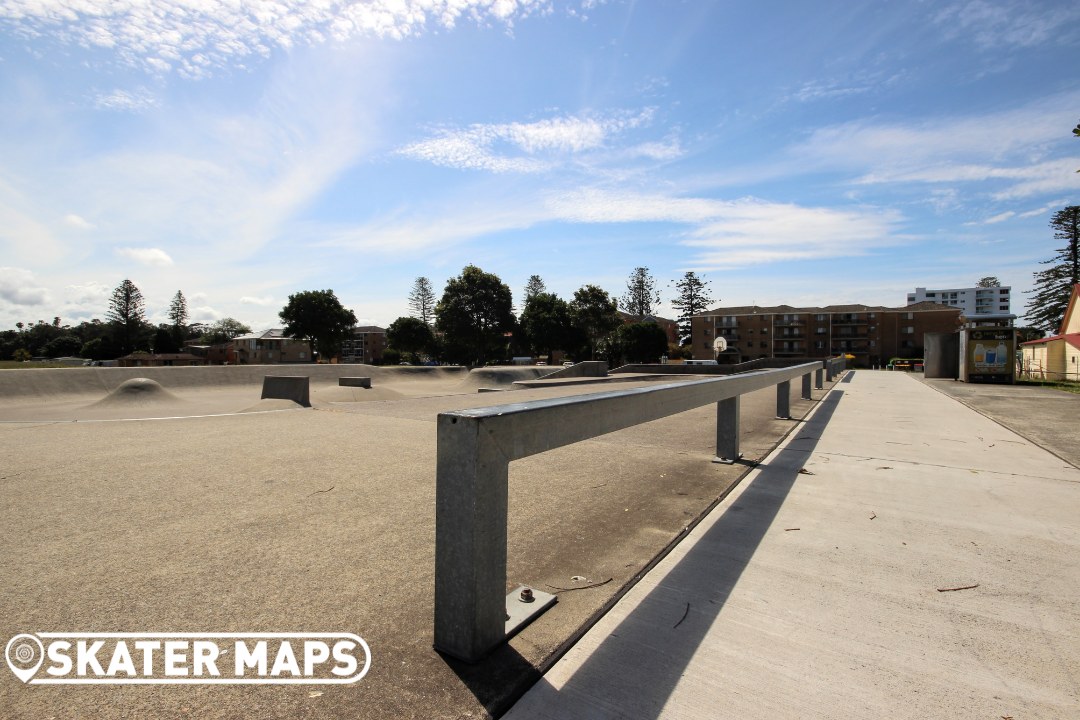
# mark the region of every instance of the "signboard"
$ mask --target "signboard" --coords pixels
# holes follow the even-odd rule
[[[1016,353],[1014,328],[975,328],[962,331],[960,380],[970,382],[1014,383]]]

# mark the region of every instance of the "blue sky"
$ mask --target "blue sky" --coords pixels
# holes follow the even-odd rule
[[[126,277],[141,287],[151,321],[161,322],[177,289],[187,296],[192,322],[235,317],[257,329],[278,326],[277,313],[293,291],[332,288],[363,322],[386,324],[407,313],[407,294],[416,276],[428,276],[438,291],[469,262],[501,276],[520,300],[527,276],[536,273],[563,298],[588,282],[619,296],[633,267],[646,265],[664,288],[661,312],[671,316],[669,283],[690,269],[706,276],[718,305],[863,303],[899,306],[914,287],[965,287],[990,274],[1013,286],[1019,314],[1034,271],[1059,246],[1047,224],[1053,211],[1080,201],[1080,143],[1070,132],[1080,118],[1080,6],[1072,2],[748,2],[592,0],[402,0],[214,3],[200,1],[0,0],[0,328],[60,316],[66,324],[104,315],[110,291]]]

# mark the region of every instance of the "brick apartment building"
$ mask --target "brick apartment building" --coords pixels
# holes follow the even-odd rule
[[[924,333],[955,332],[961,325],[961,309],[930,302],[924,302],[897,308],[856,305],[839,305],[816,308],[797,308],[785,305],[770,307],[751,306],[718,308],[692,317],[692,345],[694,359],[710,359],[714,357],[713,344],[716,337],[725,337],[733,362],[764,358],[821,358],[843,354],[855,355],[854,365],[863,367],[883,364],[893,357],[922,357]]]
[[[375,326],[362,326],[354,328],[351,338],[343,342],[340,355],[341,362],[370,364],[381,361],[386,343],[386,329]]]

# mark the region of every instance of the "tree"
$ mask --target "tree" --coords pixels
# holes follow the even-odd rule
[[[619,350],[628,363],[659,363],[661,356],[667,352],[668,346],[668,340],[667,335],[659,325],[653,322],[623,324],[617,331]]]
[[[583,335],[588,347],[588,356],[592,359],[596,358],[597,351],[604,340],[610,336],[622,323],[615,300],[604,290],[594,285],[586,285],[575,292],[573,300],[569,304],[572,323]]]
[[[156,329],[152,343],[152,349],[154,353],[175,353],[180,351],[180,345],[176,340],[175,327],[166,324],[161,324]]]
[[[1038,340],[1045,337],[1045,333],[1042,329],[1030,326],[1016,327],[1016,340],[1017,344],[1034,340]]]
[[[82,341],[76,336],[72,334],[65,334],[51,340],[45,345],[44,354],[48,357],[52,358],[78,355],[83,345]]]
[[[509,287],[494,274],[486,273],[474,265],[463,268],[461,275],[448,281],[442,297],[435,310],[437,328],[445,334],[447,353],[466,363],[474,361],[482,365],[491,351],[501,348],[505,334],[513,329],[512,295]]]
[[[640,321],[653,314],[653,305],[660,303],[660,295],[656,288],[656,282],[646,267],[636,267],[631,274],[627,282],[627,290],[621,298],[622,309],[629,314],[636,316]]]
[[[546,292],[546,286],[539,275],[534,274],[529,277],[526,283],[524,291],[523,306],[528,304],[529,300],[539,294]]]
[[[980,279],[976,284],[976,288],[997,288],[1001,287],[1001,281],[995,276],[988,276]]]
[[[251,328],[247,325],[234,318],[226,317],[210,325],[198,340],[202,344],[212,345],[225,343],[235,337],[246,334],[251,333]]]
[[[709,304],[715,301],[709,296],[708,281],[698,277],[693,271],[687,271],[681,279],[675,282],[675,287],[678,294],[676,298],[671,301],[671,305],[680,311],[678,318],[680,340],[683,345],[688,344],[691,340],[691,318],[695,315],[708,309]]]
[[[436,303],[436,298],[429,279],[422,276],[416,278],[409,296],[409,306],[412,311],[412,315],[420,320],[430,327],[433,323]]]
[[[520,319],[521,326],[530,345],[536,355],[550,356],[555,349],[566,350],[571,342],[573,328],[569,304],[552,293],[538,292],[527,300]]]
[[[174,327],[180,328],[185,327],[188,319],[188,313],[186,299],[182,292],[178,290],[171,302],[168,317]]]
[[[348,338],[357,321],[355,314],[342,305],[332,290],[303,291],[289,296],[287,305],[280,311],[279,316],[285,324],[284,334],[290,337],[307,340],[311,345],[313,353],[317,353],[323,357],[330,357],[339,350],[342,342]]]
[[[1065,246],[1056,250],[1056,256],[1039,264],[1050,266],[1045,270],[1034,273],[1034,288],[1029,292],[1032,296],[1027,305],[1027,317],[1032,325],[1055,334],[1061,326],[1073,286],[1080,282],[1080,206],[1067,206],[1053,215],[1050,222],[1055,238],[1066,242]]]
[[[131,280],[126,279],[113,291],[106,317],[117,329],[119,348],[121,355],[126,355],[134,351],[136,340],[143,330],[145,323],[145,302],[140,291]]]
[[[404,354],[416,355],[420,353],[428,353],[433,345],[434,336],[429,325],[418,318],[412,317],[399,317],[387,328],[386,339],[388,346]]]

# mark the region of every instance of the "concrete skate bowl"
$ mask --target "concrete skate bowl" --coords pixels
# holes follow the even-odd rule
[[[338,365],[276,365],[114,368],[95,367],[14,369],[0,371],[0,421],[14,422],[114,420],[225,414],[291,409],[289,404],[260,401],[263,379],[269,375],[300,375],[310,377],[312,402],[326,406],[336,403],[355,403],[470,392],[456,387],[467,372],[461,367]],[[338,387],[339,378],[354,376],[372,377],[372,389]],[[135,385],[122,387],[129,380],[140,380]]]
[[[550,374],[559,368],[544,366],[528,366],[524,367],[512,366],[495,366],[474,369],[456,386],[464,391],[475,390],[483,388],[510,390],[514,382],[521,380],[534,380]]]

